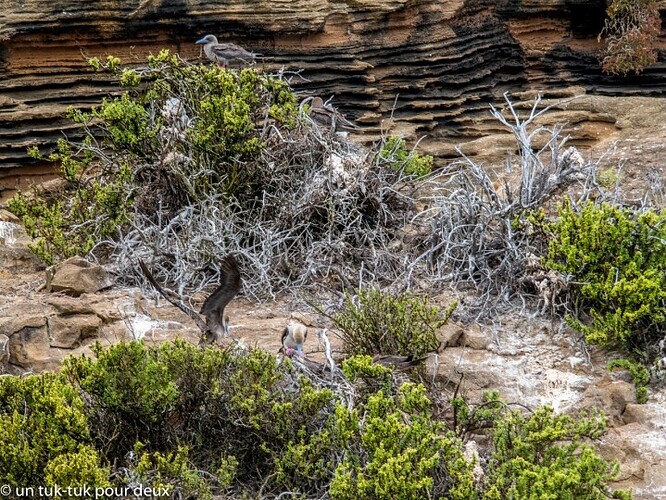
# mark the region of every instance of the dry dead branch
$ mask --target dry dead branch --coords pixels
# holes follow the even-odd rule
[[[471,308],[477,316],[489,316],[495,314],[499,306],[508,305],[517,293],[533,295],[534,290],[521,289],[520,285],[531,282],[545,284],[542,278],[526,276],[537,271],[529,267],[530,256],[543,254],[539,245],[544,245],[535,235],[528,218],[530,212],[544,207],[557,194],[575,184],[581,200],[601,192],[595,178],[596,163],[586,162],[575,148],[566,146],[567,137],[562,137],[563,126],[546,127],[537,121],[549,108],[539,109],[541,97],[536,98],[526,118],[521,116],[506,93],[506,109],[504,113],[491,105],[491,114],[514,135],[518,148],[518,159],[508,158],[504,172],[498,176],[458,150],[462,159],[449,165],[444,172],[447,177],[431,200],[433,208],[417,215],[414,222],[428,225],[431,234],[423,240],[420,253],[416,260],[426,260],[432,279],[450,281],[458,285],[471,285],[479,294],[479,302]],[[550,307],[555,292],[536,290]],[[537,149],[535,143],[538,137],[543,145]]]

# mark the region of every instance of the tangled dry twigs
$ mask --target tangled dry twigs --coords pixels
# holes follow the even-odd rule
[[[335,115],[331,126],[313,118],[314,114],[305,103],[297,108],[295,119],[281,121],[271,118],[274,103],[269,92],[259,91],[260,102],[253,114],[254,125],[243,135],[244,144],[262,144],[254,156],[221,156],[226,150],[203,149],[198,143],[202,117],[196,115],[198,90],[188,79],[176,80],[169,76],[170,92],[168,98],[153,103],[148,116],[147,130],[154,131],[156,149],[150,157],[133,154],[132,161],[142,160],[135,174],[137,197],[131,224],[112,240],[102,244],[120,276],[131,283],[142,282],[141,273],[125,274],[140,258],[148,263],[158,281],[170,285],[180,296],[192,296],[219,281],[218,256],[236,253],[243,268],[244,294],[255,299],[273,298],[278,292],[312,286],[351,287],[360,281],[375,282],[395,280],[404,273],[406,257],[391,248],[414,212],[415,194],[421,181],[400,169],[394,162],[350,141],[335,131],[335,123],[347,123],[330,104],[322,109]],[[126,155],[106,155],[104,162],[128,161]],[[167,66],[155,70],[168,72]]]
[[[541,97],[536,98],[526,118],[522,118],[506,93],[506,114],[491,105],[491,114],[514,134],[518,148],[518,161],[508,158],[504,174],[496,175],[459,151],[463,159],[449,165],[443,174],[446,179],[432,198],[432,208],[417,215],[417,222],[430,225],[431,231],[422,244],[422,251],[416,260],[426,260],[432,279],[454,282],[456,286],[470,285],[479,292],[479,301],[471,308],[479,315],[488,316],[494,314],[499,306],[507,305],[521,289],[520,284],[530,280],[526,275],[538,271],[529,265],[531,256],[543,254],[537,246],[544,244],[531,232],[528,218],[530,211],[544,207],[551,198],[573,184],[578,184],[578,199],[583,200],[600,193],[595,177],[596,164],[585,161],[574,147],[564,148],[568,137],[561,137],[562,126],[547,127],[539,124],[538,119],[551,108],[539,109]]]

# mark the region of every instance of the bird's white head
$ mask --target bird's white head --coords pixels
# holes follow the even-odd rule
[[[194,43],[199,44],[218,43],[217,37],[211,34],[209,34],[199,40],[198,40]]]

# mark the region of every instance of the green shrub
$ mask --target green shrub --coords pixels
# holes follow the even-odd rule
[[[579,302],[579,318],[589,313],[592,322],[586,325],[581,319],[571,318],[570,323],[585,334],[587,342],[606,346],[619,345],[646,349],[649,343],[663,336],[666,324],[666,255],[664,243],[666,239],[666,212],[649,211],[641,213],[607,204],[597,205],[590,202],[577,211],[567,199],[559,208],[557,220],[548,226],[552,236],[546,261],[548,266],[571,277],[574,301]]]
[[[380,161],[390,164],[394,169],[403,171],[405,174],[417,177],[423,177],[431,173],[433,166],[433,157],[429,155],[422,155],[415,151],[407,152],[405,140],[399,137],[393,136],[389,136],[382,145],[378,157]]]
[[[0,377],[0,471],[0,483],[23,487],[53,484],[64,487],[88,484],[105,485],[109,472],[100,467],[100,460],[95,450],[91,448],[92,441],[82,401],[77,391],[58,375],[46,373],[38,376],[16,377]]]
[[[97,359],[69,358],[60,376],[0,377],[0,480],[13,486],[31,484],[102,487],[140,486],[166,489],[171,496],[189,498],[274,496],[286,491],[306,497],[401,499],[434,498],[602,498],[602,494],[628,498],[624,492],[611,492],[606,485],[617,472],[617,464],[602,461],[587,442],[603,434],[606,420],[594,413],[579,419],[555,415],[551,409],[539,409],[529,417],[509,411],[496,392],[489,392],[475,408],[459,397],[454,404],[459,424],[449,431],[446,422],[433,417],[431,401],[423,384],[397,383],[389,368],[373,364],[368,356],[355,356],[342,363],[349,380],[331,379],[331,388],[322,387],[322,380],[306,378],[291,362],[259,350],[200,349],[181,340],[149,348],[136,341],[93,350]],[[485,428],[495,443],[489,464],[464,453],[462,439]]]
[[[115,71],[127,90],[118,97],[107,98],[90,112],[70,109],[66,116],[83,127],[85,135],[80,145],[64,139],[58,141],[58,149],[47,157],[59,167],[62,178],[67,182],[64,192],[47,194],[36,189],[30,194],[19,193],[8,204],[9,209],[22,219],[32,239],[31,250],[49,264],[74,255],[85,255],[101,242],[118,237],[131,221],[134,210],[152,217],[161,202],[176,212],[183,204],[210,196],[232,196],[245,208],[255,206],[266,181],[267,169],[256,160],[263,145],[261,121],[268,116],[284,127],[294,126],[298,109],[294,95],[286,82],[248,69],[236,73],[214,66],[190,65],[164,51],[157,56],[148,56],[149,67],[140,71],[120,68],[120,60],[110,56],[105,63],[91,59],[92,68]],[[34,157],[44,159],[34,146],[29,152]]]
[[[330,487],[331,499],[375,498],[380,499],[415,499],[440,497],[466,499],[475,497],[471,465],[463,456],[461,443],[452,432],[445,431],[443,424],[432,419],[429,410],[430,404],[423,386],[407,383],[400,387],[398,397],[388,397],[381,391],[370,397],[362,409],[363,417],[361,422],[359,411],[338,409],[338,436],[346,438],[344,442],[344,454],[340,463],[336,468]]]
[[[103,488],[110,486],[108,469],[99,467],[100,459],[98,452],[90,446],[82,445],[78,451],[74,453],[65,453],[58,455],[49,461],[44,470],[44,485],[54,487],[66,487],[83,488],[88,487],[92,489]]]
[[[221,473],[213,482],[227,488],[232,479],[250,487],[273,470],[275,460],[292,440],[309,434],[326,420],[326,408],[332,408],[333,393],[329,390],[316,388],[307,378],[294,375],[289,361],[279,363],[275,356],[260,350],[253,350],[246,354],[215,348],[200,349],[186,342],[178,341],[149,348],[138,342],[120,343],[104,349],[97,345],[94,349],[97,359],[69,358],[63,369],[73,383],[84,391],[88,402],[87,411],[99,447],[106,449],[106,460],[123,462],[128,452],[134,448],[137,441],[143,443],[146,453],[160,453],[159,457],[180,463],[186,460],[175,455],[169,456],[177,445],[187,449],[188,469]],[[150,463],[156,463],[158,455],[145,455]]]
[[[350,354],[368,354],[412,355],[418,358],[429,352],[438,350],[440,346],[437,330],[447,322],[458,303],[453,304],[444,310],[428,303],[427,299],[413,296],[410,292],[393,295],[375,288],[360,290],[356,299],[347,294],[343,309],[333,319],[336,325],[340,329],[345,351]]]
[[[28,194],[18,193],[8,201],[8,208],[22,220],[28,234],[33,240],[29,245],[30,250],[48,264],[52,264],[61,259],[89,253],[98,242],[115,235],[119,228],[130,221],[129,209],[132,203],[133,193],[130,183],[132,173],[128,163],[122,163],[112,172],[99,172],[93,176],[92,169],[93,156],[91,152],[92,140],[88,136],[80,150],[73,150],[71,145],[62,139],[58,141],[58,151],[50,155],[49,160],[59,164],[62,177],[69,183],[65,192],[53,194],[42,193],[38,187]]]
[[[606,430],[606,420],[601,414],[595,413],[575,419],[567,415],[555,415],[552,408],[543,407],[526,417],[519,411],[513,411],[497,422],[493,436],[494,448],[483,498],[490,500],[510,498],[533,499],[581,499],[630,498],[630,493],[623,491],[612,492],[606,484],[618,476],[619,467],[616,462],[608,462],[601,458],[585,440],[599,438]]]
[[[453,426],[459,436],[465,437],[470,434],[480,430],[494,427],[499,420],[505,415],[507,407],[507,403],[501,400],[499,392],[495,390],[491,390],[484,393],[481,403],[472,407],[464,396],[457,396],[451,400],[451,404],[453,411]]]
[[[208,499],[212,498],[211,490],[199,471],[191,468],[188,458],[188,447],[178,446],[176,451],[162,453],[158,452],[145,452],[141,443],[136,443],[133,453],[138,457],[136,465],[130,470],[130,474],[136,474],[136,478],[141,482],[144,487],[149,487],[159,491],[167,491],[172,498],[176,496],[187,498]]]

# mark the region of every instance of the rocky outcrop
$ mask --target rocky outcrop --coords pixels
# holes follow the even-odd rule
[[[105,345],[125,340],[145,338],[154,341],[174,336],[174,329],[178,330],[177,335],[196,343],[198,339],[196,327],[192,325],[188,327],[189,321],[176,311],[171,311],[176,320],[154,320],[145,313],[149,312],[154,317],[163,317],[139,295],[124,290],[116,290],[71,297],[45,292],[31,292],[27,300],[14,298],[9,301],[10,307],[0,312],[0,373],[6,372],[15,374],[57,369],[67,356],[85,353],[90,355],[90,345],[98,341]]]
[[[46,274],[46,283],[45,287],[48,292],[60,292],[74,296],[78,296],[84,293],[93,293],[109,287],[112,283],[107,273],[102,266],[93,264],[80,257],[74,257],[70,258],[63,262],[47,269]]]
[[[664,92],[663,63],[637,77],[617,78],[602,75],[596,58],[597,36],[603,24],[605,4],[603,0],[494,1],[484,0],[363,0],[351,2],[329,2],[324,0],[277,2],[263,0],[214,3],[197,0],[144,0],[83,2],[72,0],[49,2],[4,0],[0,32],[0,189],[15,188],[17,181],[47,175],[51,168],[28,158],[26,148],[37,144],[46,153],[63,134],[75,138],[77,131],[62,115],[68,106],[90,107],[117,88],[113,81],[86,68],[82,55],[103,56],[110,52],[128,62],[165,47],[193,60],[200,56],[193,42],[201,34],[215,33],[224,41],[232,40],[263,55],[262,65],[268,70],[294,71],[292,82],[300,91],[335,97],[333,103],[364,128],[363,139],[370,141],[385,131],[410,137],[428,136],[421,145],[441,159],[456,155],[453,147],[502,132],[490,118],[487,105],[501,102],[502,93],[541,90],[556,96],[561,89],[576,86],[587,94],[661,96]],[[582,109],[573,119],[591,126],[574,129],[573,138],[583,145],[599,139],[589,131],[596,125],[613,128],[613,117]]]
[[[184,314],[178,310],[167,312],[159,311],[140,294],[130,290],[109,289],[112,280],[104,269],[79,258],[73,258],[47,269],[27,253],[27,237],[21,227],[17,226],[11,230],[12,238],[0,239],[0,374],[16,374],[58,369],[65,357],[83,353],[91,355],[90,346],[97,341],[108,344],[124,340],[147,338],[150,342],[172,338],[174,329],[178,330],[177,336],[198,342],[198,330]]]

